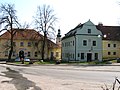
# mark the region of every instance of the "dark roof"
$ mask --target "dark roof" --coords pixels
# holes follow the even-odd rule
[[[106,26],[100,25],[96,25],[96,28],[102,32],[103,36],[103,40],[113,40],[120,41],[120,26]],[[65,35],[62,39],[62,40],[69,37],[75,36],[76,32],[77,27],[78,28],[82,28],[83,24],[81,24],[77,25],[74,29],[71,30],[66,34]],[[104,37],[105,36],[107,37]]]
[[[66,34],[65,35],[62,39],[62,40],[69,37],[74,36],[75,36],[75,35],[77,31],[76,29],[78,28],[82,28],[83,24],[79,23],[81,24],[78,24],[75,28],[71,30]]]
[[[101,31],[103,35],[103,39],[104,40],[114,40],[119,41],[120,39],[120,26],[106,26],[100,25],[96,25],[96,28]],[[106,34],[106,37],[104,37],[105,36]]]

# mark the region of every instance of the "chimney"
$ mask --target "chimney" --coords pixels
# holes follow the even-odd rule
[[[103,26],[103,24],[104,23],[100,22],[99,21],[98,26]]]

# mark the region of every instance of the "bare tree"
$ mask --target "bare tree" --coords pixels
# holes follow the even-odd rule
[[[35,23],[37,30],[40,30],[38,31],[43,33],[43,37],[42,50],[42,58],[44,61],[44,54],[45,50],[46,42],[48,38],[48,36],[52,35],[53,34],[54,36],[55,30],[54,25],[56,20],[58,19],[55,17],[55,14],[53,14],[54,10],[50,8],[49,4],[48,6],[44,5],[42,7],[38,6],[37,9],[37,13],[35,18],[33,19],[35,19]]]
[[[28,29],[30,26],[30,24],[26,22],[25,21],[22,25],[21,23],[21,28],[26,29]]]
[[[8,61],[12,59],[11,58],[13,51],[13,38],[16,32],[17,31],[12,28],[17,26],[18,28],[19,24],[17,20],[16,11],[14,8],[14,4],[1,4],[0,9],[0,24],[2,27],[1,31],[0,29],[1,32],[5,30],[7,30],[9,32],[10,36],[10,49],[8,59]]]

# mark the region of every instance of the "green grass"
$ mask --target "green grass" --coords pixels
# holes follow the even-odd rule
[[[22,62],[13,62],[17,64],[22,64]],[[25,65],[26,63],[26,65],[30,63],[28,62],[24,62]]]
[[[78,62],[62,62],[59,64],[75,64],[84,65],[82,64],[86,65],[84,64],[89,65],[96,65],[103,64],[104,66],[104,64],[117,63],[117,60],[113,60],[111,61],[103,61],[101,62],[97,61],[85,62],[86,61]],[[42,61],[37,61],[32,64],[36,65],[49,64],[56,64],[56,62],[54,61],[48,61],[40,62]],[[17,64],[22,64],[22,62],[13,62]],[[29,62],[24,62],[24,64],[29,65]]]
[[[37,61],[32,64],[38,64],[36,65],[43,64],[55,64],[55,61],[48,61],[50,62],[46,61],[46,62]],[[16,64],[22,64],[22,62],[13,62]],[[30,63],[28,62],[24,62],[24,64],[28,65]]]

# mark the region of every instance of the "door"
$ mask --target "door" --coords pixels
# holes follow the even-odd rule
[[[24,51],[22,49],[19,53],[19,57],[22,58],[24,58]]]
[[[92,61],[92,53],[87,53],[87,62],[88,62]]]
[[[51,54],[50,59],[53,60],[54,56],[54,52],[51,52]]]

